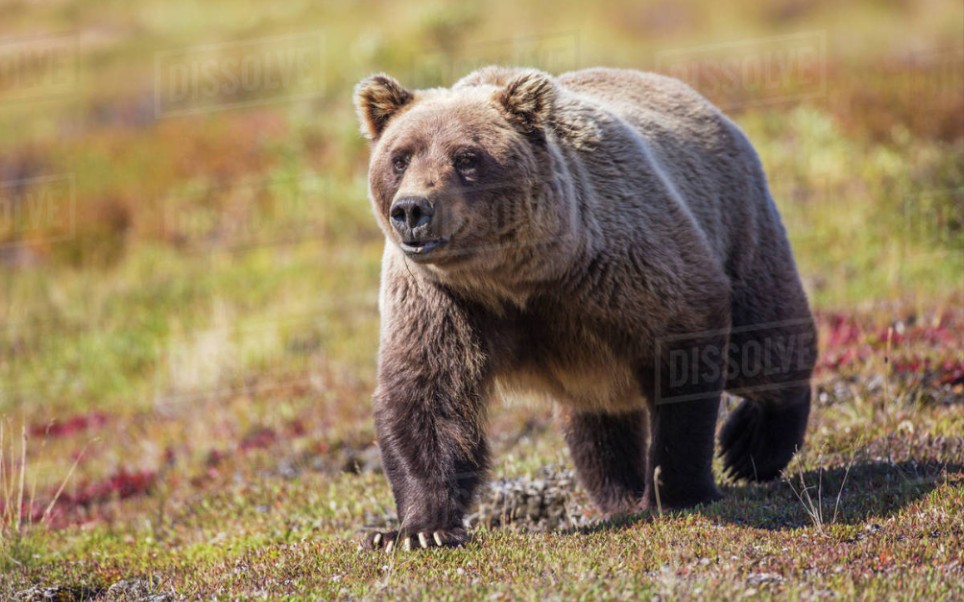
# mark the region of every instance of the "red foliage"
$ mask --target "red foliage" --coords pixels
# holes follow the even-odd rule
[[[273,429],[266,427],[260,427],[250,431],[243,437],[239,443],[239,449],[244,452],[256,449],[260,449],[268,447],[274,443],[278,438],[277,434]]]
[[[861,332],[859,327],[852,317],[837,313],[830,316],[829,322],[829,335],[826,342],[826,348],[834,348],[851,345],[857,343],[861,337]]]
[[[936,360],[924,357],[917,352],[930,349],[944,352],[958,348],[962,333],[962,324],[955,322],[953,315],[942,315],[937,320],[923,324],[915,320],[913,316],[901,323],[883,328],[871,326],[863,327],[855,318],[839,313],[818,316],[818,321],[824,325],[825,333],[822,337],[822,351],[817,369],[837,370],[869,359],[875,354],[889,356],[892,372],[902,375],[920,374],[934,377],[942,384],[955,385],[964,381],[964,362],[958,359]],[[911,344],[915,352],[913,355],[908,354]]]
[[[846,348],[844,349],[829,350],[821,355],[820,359],[817,365],[817,370],[826,369],[835,370],[855,364],[858,360],[862,361],[868,359],[870,350],[867,346]]]
[[[834,370],[851,365],[860,360],[869,358],[870,348],[865,345],[858,345],[863,337],[860,327],[852,317],[838,313],[827,316],[820,316],[818,320],[828,322],[828,332],[823,338],[823,350],[818,361],[817,370],[829,369]]]
[[[307,432],[306,428],[303,422],[299,420],[291,420],[287,425],[287,429],[289,433],[293,436],[298,437],[304,436]]]
[[[964,385],[964,361],[960,360],[947,360],[941,365],[940,382],[943,385],[951,385],[953,386]]]
[[[158,479],[156,471],[151,470],[129,471],[123,467],[119,471],[99,481],[81,483],[74,492],[62,494],[57,504],[69,507],[88,507],[92,505],[118,499],[125,499],[148,493]]]
[[[100,427],[107,423],[108,416],[101,412],[96,411],[87,413],[74,415],[62,421],[53,420],[45,423],[32,425],[29,429],[30,434],[33,436],[54,438],[68,436],[80,432]]]
[[[211,449],[208,453],[205,460],[205,465],[209,468],[213,468],[219,465],[227,458],[227,454],[221,450],[215,449]]]
[[[931,358],[918,355],[896,360],[892,363],[892,370],[895,374],[912,376],[919,375],[932,378],[938,385],[964,385],[964,360],[952,359],[945,359],[941,361],[935,361]]]
[[[56,500],[51,511],[49,519],[54,526],[63,526],[85,515],[82,511],[116,499],[125,499],[147,494],[158,480],[157,472],[150,470],[130,471],[122,467],[119,471],[101,480],[81,482],[73,492],[64,491]],[[56,493],[55,489],[44,499],[34,500],[33,504],[24,503],[21,518],[25,521],[36,523],[42,520],[44,513]],[[6,511],[4,503],[0,500],[0,515]]]

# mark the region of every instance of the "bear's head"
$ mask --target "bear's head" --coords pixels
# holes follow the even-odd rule
[[[372,141],[368,190],[378,222],[390,244],[396,245],[410,260],[439,272],[506,271],[522,255],[531,255],[532,246],[549,243],[563,231],[571,218],[560,204],[560,157],[549,140],[556,90],[550,75],[532,70],[489,68],[475,72],[450,89],[410,91],[388,76],[378,74],[362,81],[356,88],[355,102],[363,134]]]

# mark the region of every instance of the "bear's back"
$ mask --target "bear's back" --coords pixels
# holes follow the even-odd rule
[[[740,129],[703,97],[681,81],[659,74],[608,68],[595,68],[561,74],[556,80],[561,90],[571,93],[567,102],[564,93],[560,105],[573,107],[561,110],[560,119],[564,123],[566,113],[576,114],[580,105],[588,105],[601,114],[608,113],[617,117],[637,134],[665,180],[673,189],[693,217],[730,277],[739,280],[749,263],[753,262],[757,245],[782,246],[773,236],[781,229],[757,154]],[[634,160],[630,155],[621,159],[627,162]]]

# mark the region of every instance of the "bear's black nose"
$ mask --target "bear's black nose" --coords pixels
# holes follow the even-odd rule
[[[391,221],[394,228],[403,235],[410,235],[416,229],[430,224],[435,211],[427,199],[419,197],[406,197],[395,200],[392,204],[390,210]]]

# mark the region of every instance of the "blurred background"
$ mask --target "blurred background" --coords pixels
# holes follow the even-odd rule
[[[351,99],[353,84],[373,71],[390,73],[408,87],[444,86],[490,62],[538,67],[554,73],[598,65],[654,70],[683,78],[735,119],[758,149],[784,218],[808,292],[820,316],[825,380],[862,367],[870,350],[893,343],[879,332],[930,327],[934,343],[904,358],[907,374],[935,371],[952,388],[964,364],[948,325],[959,324],[964,286],[964,5],[957,0],[829,2],[742,0],[723,9],[715,2],[551,2],[186,2],[175,0],[74,2],[22,0],[0,3],[0,408],[6,435],[1,444],[11,467],[20,466],[23,427],[29,458],[26,483],[34,501],[21,516],[59,526],[114,525],[99,546],[122,545],[124,533],[148,531],[156,538],[199,540],[205,528],[177,513],[206,499],[212,529],[250,529],[251,520],[270,525],[258,537],[280,538],[292,524],[343,533],[366,512],[391,511],[385,479],[367,474],[367,462],[376,464],[370,410],[378,327],[376,301],[382,240],[366,201],[367,144],[359,134]],[[552,419],[552,406],[508,405],[492,418],[507,441]],[[555,438],[505,460],[508,473],[565,459]],[[249,509],[276,504],[288,478],[310,469],[312,487],[291,487],[286,520]],[[73,531],[62,546],[90,546],[91,535]],[[3,512],[11,522],[15,478]]]

